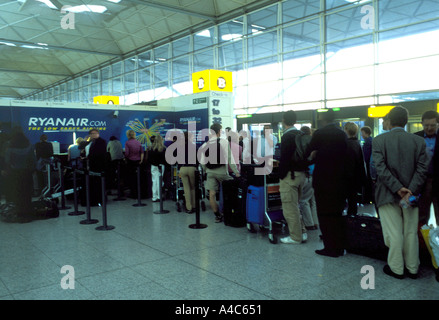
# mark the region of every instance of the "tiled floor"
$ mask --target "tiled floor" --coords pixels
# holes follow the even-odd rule
[[[101,208],[93,207],[91,211],[92,217],[100,220],[98,224],[84,225],[79,223],[85,216],[70,216],[66,214],[72,210],[62,210],[59,218],[20,224],[0,222],[0,299],[79,299],[182,300],[187,299],[234,300],[343,299],[365,300],[374,299],[439,299],[439,284],[435,279],[433,270],[423,267],[417,280],[408,279],[398,280],[385,275],[382,271],[384,262],[349,253],[337,259],[315,255],[314,250],[322,247],[318,231],[308,231],[309,238],[307,243],[299,245],[271,244],[265,232],[249,233],[246,228],[234,228],[215,223],[213,215],[209,209],[201,214],[201,222],[209,226],[204,229],[190,229],[189,225],[195,223],[195,216],[176,212],[174,201],[164,201],[164,208],[171,211],[167,214],[152,214],[160,205],[145,199],[146,207],[132,207],[136,200],[113,202],[110,195],[107,210],[109,225],[115,226],[114,231],[95,231],[96,226],[102,225]],[[365,274],[360,273],[363,265],[371,265],[375,271],[375,289],[362,290],[361,281]],[[63,278],[73,273],[61,273],[61,268],[68,264],[74,268],[74,282],[69,282],[75,289],[63,289],[61,285]]]

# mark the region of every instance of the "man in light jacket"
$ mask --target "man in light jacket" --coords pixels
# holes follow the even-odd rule
[[[428,165],[428,158],[426,152],[426,144],[423,138],[406,132],[404,128],[408,120],[408,112],[404,107],[397,106],[389,112],[390,131],[376,137],[373,141],[372,152],[377,172],[377,177],[375,195],[376,204],[379,212],[385,244],[389,249],[387,264],[383,271],[388,275],[400,279],[404,277],[405,267],[410,278],[416,278],[419,266],[418,223],[419,212],[416,206],[404,208],[399,204],[402,199],[406,201],[412,195],[418,196],[426,180]]]

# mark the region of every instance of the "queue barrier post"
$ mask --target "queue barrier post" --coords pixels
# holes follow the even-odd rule
[[[90,176],[88,168],[88,162],[87,165],[84,171],[86,183],[86,212],[87,218],[83,220],[80,221],[80,224],[95,224],[99,222],[97,219],[91,219],[90,204]]]
[[[127,199],[123,196],[123,194],[121,186],[121,161],[123,160],[117,160],[117,198],[114,198],[113,201],[123,201]]]
[[[61,207],[58,209],[63,210],[70,209],[71,207],[66,206],[65,192],[64,183],[64,178],[63,169],[64,169],[60,161],[57,165],[58,167],[58,171],[60,179],[61,197]]]
[[[194,229],[202,229],[207,228],[207,224],[201,224],[200,221],[200,195],[201,191],[199,186],[200,184],[200,174],[198,170],[199,169],[195,170],[195,187],[196,185],[195,195],[196,213],[195,211],[196,220],[195,224],[192,224],[188,226],[189,228]]]
[[[159,165],[159,193],[160,205],[160,209],[159,211],[155,211],[152,213],[157,214],[164,214],[169,213],[169,210],[164,210],[163,207],[162,187],[163,182],[162,167],[164,165]]]
[[[138,200],[136,204],[133,204],[134,207],[142,207],[147,205],[143,203],[141,203],[141,191],[140,174],[140,166],[141,165],[137,166],[137,200]]]
[[[105,176],[104,172],[100,173],[98,173],[92,172],[92,175],[99,176],[101,177],[101,185],[102,197],[102,201],[100,205],[102,209],[102,215],[103,225],[95,228],[96,230],[103,231],[111,230],[115,228],[114,226],[108,225],[107,226],[107,221],[106,200],[106,193]]]
[[[69,213],[68,214],[68,215],[73,216],[82,215],[86,213],[83,211],[79,211],[78,208],[78,197],[77,178],[77,174],[79,171],[77,168],[77,162],[76,165],[74,168],[72,166],[73,174],[73,185],[74,193],[73,191],[74,197],[74,211]],[[81,171],[82,173],[84,172],[82,171]]]

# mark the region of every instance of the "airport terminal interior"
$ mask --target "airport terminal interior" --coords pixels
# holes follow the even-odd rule
[[[7,300],[358,300],[439,300],[439,273],[433,252],[428,251],[420,234],[420,267],[417,279],[391,277],[383,271],[387,257],[380,256],[378,250],[358,253],[348,249],[336,258],[315,253],[324,247],[318,221],[308,228],[301,244],[286,244],[280,240],[289,235],[285,219],[271,219],[270,213],[282,214],[278,180],[259,184],[261,200],[254,210],[261,213],[261,221],[250,220],[253,209],[243,208],[246,221],[234,227],[215,216],[205,185],[206,176],[202,170],[197,208],[187,209],[177,167],[169,165],[164,173],[146,157],[139,171],[133,171],[129,158],[124,177],[117,176],[118,168],[112,165],[110,173],[72,165],[69,148],[98,133],[105,143],[116,140],[124,147],[133,140],[146,150],[162,139],[169,149],[173,142],[172,132],[192,132],[198,146],[205,142],[206,130],[214,123],[259,140],[263,129],[269,127],[281,146],[284,129],[282,118],[286,111],[295,110],[297,117],[296,128],[319,129],[325,113],[331,108],[341,128],[348,123],[370,128],[373,139],[386,131],[383,118],[398,105],[408,110],[407,133],[421,132],[426,127],[421,116],[428,111],[439,111],[439,3],[434,0],[96,0],[6,0],[0,2],[0,166],[0,300]],[[53,146],[49,162],[38,162],[31,176],[9,183],[7,162],[8,140],[22,132],[33,147],[45,139]],[[13,210],[28,194],[16,186],[31,190],[32,203],[44,201],[45,210],[54,204],[55,217],[11,220]],[[375,204],[368,200],[357,203],[359,216],[379,220]],[[231,205],[217,193],[217,200],[223,210]],[[155,194],[159,174],[164,183],[159,195]],[[358,129],[356,136],[363,147],[367,140]],[[428,222],[435,231],[436,221],[433,213]],[[102,191],[102,179],[113,179]],[[92,152],[84,146],[83,159]],[[250,192],[239,196],[247,199]]]

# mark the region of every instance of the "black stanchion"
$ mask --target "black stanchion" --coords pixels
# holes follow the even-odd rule
[[[162,187],[163,181],[162,169],[160,165],[159,166],[159,174],[160,172],[159,181],[159,191],[160,205],[160,209],[159,211],[155,211],[152,213],[157,214],[164,214],[169,213],[169,210],[164,210],[163,207]]]
[[[60,179],[61,195],[61,207],[58,209],[63,210],[70,209],[71,207],[66,206],[65,203],[65,194],[64,183],[64,179],[63,168],[60,162],[58,162],[58,170]]]
[[[123,201],[127,199],[123,196],[123,194],[121,186],[121,161],[123,160],[117,160],[117,198],[114,198],[113,201]]]
[[[86,212],[87,218],[83,220],[80,221],[80,224],[95,224],[99,222],[97,219],[91,219],[90,204],[90,177],[88,169],[89,168],[85,169],[84,168],[84,172],[86,181]]]
[[[105,179],[105,175],[106,174],[102,173],[100,174],[101,178],[102,200],[101,206],[102,210],[102,213],[103,225],[95,228],[97,230],[103,231],[110,230],[114,229],[116,227],[109,225],[107,225],[107,221],[106,202],[106,192]]]
[[[147,205],[143,203],[141,203],[141,191],[140,174],[140,164],[137,168],[137,198],[138,202],[135,204],[132,205],[135,207],[142,207]]]
[[[207,225],[205,224],[201,224],[200,221],[200,192],[201,192],[199,183],[200,175],[198,170],[195,170],[195,187],[196,185],[195,198],[196,210],[195,214],[196,218],[196,223],[194,224],[189,225],[189,228],[196,229],[203,229],[207,227]]]
[[[83,211],[78,211],[78,201],[77,182],[77,172],[80,171],[75,168],[73,168],[73,176],[74,200],[74,211],[69,213],[68,214],[68,215],[75,216],[85,214],[85,212]]]

